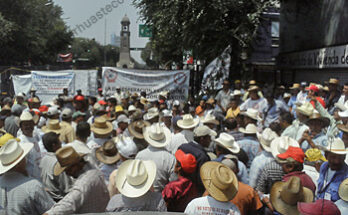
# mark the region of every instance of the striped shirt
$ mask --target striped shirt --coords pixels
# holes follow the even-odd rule
[[[280,164],[279,164],[274,160],[266,164],[261,173],[259,176],[259,180],[258,178],[256,189],[266,194],[268,194],[270,191],[273,184],[278,181],[282,181],[282,178],[284,174],[282,168]]]

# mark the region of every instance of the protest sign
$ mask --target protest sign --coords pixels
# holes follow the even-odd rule
[[[72,83],[74,77],[74,73],[70,72],[71,73],[50,72],[46,72],[32,71],[32,85],[34,89],[36,89],[38,95],[56,95],[61,94],[64,88],[69,88]]]

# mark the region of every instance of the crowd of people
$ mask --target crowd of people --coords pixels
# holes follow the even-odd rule
[[[333,78],[321,85],[316,83],[295,83],[290,87],[281,86],[261,87],[253,80],[247,83],[235,80],[232,85],[228,79],[223,81],[223,88],[214,95],[203,95],[185,102],[172,100],[169,92],[162,91],[156,99],[148,99],[145,92],[138,93],[123,92],[119,87],[114,95],[105,95],[100,87],[97,96],[87,96],[78,91],[76,95],[69,95],[67,88],[49,104],[42,104],[34,88],[28,94],[20,93],[12,98],[4,96],[1,100],[0,123],[0,210],[6,214],[69,214],[136,211],[177,212],[204,215],[242,214],[325,215],[348,214],[348,98],[348,83],[341,87],[339,81]]]

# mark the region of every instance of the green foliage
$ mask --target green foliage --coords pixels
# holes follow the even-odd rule
[[[72,33],[61,18],[62,13],[62,9],[54,4],[46,6],[47,0],[0,0],[0,12],[4,18],[0,20],[0,25],[3,20],[7,20],[7,30],[4,36],[8,39],[2,44],[2,50],[0,54],[0,64],[11,65],[19,65],[24,64],[30,60],[34,64],[44,64],[55,63],[58,53],[67,48],[72,39]]]
[[[3,17],[1,13],[0,14],[0,45],[4,45],[7,41],[11,40],[11,35],[14,29],[14,23],[7,20]]]
[[[153,36],[151,39],[152,44],[151,47],[155,54],[155,60],[159,63],[163,65],[173,61],[178,64],[182,63],[183,50],[193,50],[194,58],[203,60],[208,63],[219,55],[230,44],[232,48],[232,57],[237,64],[240,59],[240,53],[248,47],[256,31],[261,13],[278,1],[276,0],[190,0],[159,0],[155,1],[151,0],[133,0],[133,4],[139,9],[142,19],[147,24],[153,26]]]

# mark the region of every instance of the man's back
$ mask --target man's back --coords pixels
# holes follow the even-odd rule
[[[40,182],[32,178],[27,177],[20,173],[14,172],[7,172],[0,177],[0,206],[6,209],[6,214],[42,214],[48,210],[53,206],[54,202],[50,196],[45,192],[44,188]]]

